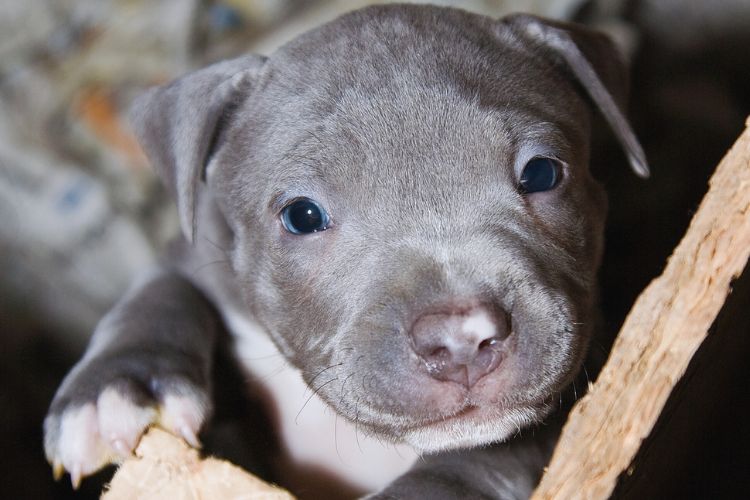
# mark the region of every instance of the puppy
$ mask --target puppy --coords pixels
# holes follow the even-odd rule
[[[385,498],[525,497],[530,493],[548,456],[554,432],[512,440],[519,431],[545,418],[579,370],[592,332],[606,203],[605,193],[588,171],[591,114],[600,112],[620,140],[636,173],[647,176],[645,157],[622,113],[627,86],[625,68],[608,38],[583,28],[519,14],[496,20],[453,9],[402,5],[365,8],[298,37],[268,57],[251,55],[213,65],[146,93],[135,105],[134,122],[142,145],[177,203],[183,235],[157,270],[144,275],[98,325],[87,351],[59,388],[45,422],[45,453],[57,472],[69,471],[74,484],[106,463],[131,453],[145,427],[156,422],[198,445],[197,434],[211,412],[210,373],[213,348],[222,322],[235,334],[240,357],[276,397],[290,449],[303,448],[310,435],[292,438],[290,416],[306,402],[293,380],[305,380],[313,397],[334,409],[338,425],[356,429],[354,434],[407,445],[425,456],[410,469],[409,456],[394,469],[386,454],[362,470],[378,478],[375,484],[358,483]],[[270,349],[284,357],[288,380],[258,375]]]

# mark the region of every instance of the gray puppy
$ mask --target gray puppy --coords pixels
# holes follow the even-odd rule
[[[637,174],[648,174],[643,153],[621,112],[627,88],[624,66],[608,38],[583,28],[520,15],[495,20],[454,9],[404,5],[369,8],[348,14],[287,44],[268,58],[252,55],[212,65],[147,93],[136,105],[135,122],[142,145],[177,202],[184,239],[176,244],[161,268],[143,277],[100,323],[85,354],[60,387],[45,422],[45,453],[57,472],[69,470],[74,484],[106,463],[131,452],[144,428],[156,422],[179,433],[191,444],[210,412],[210,366],[220,318],[235,335],[250,373],[265,337],[320,398],[362,435],[409,445],[426,456],[392,483],[368,486],[396,498],[525,497],[530,493],[550,450],[550,433],[498,445],[549,414],[559,395],[579,371],[592,332],[606,203],[604,192],[588,171],[591,117],[598,108],[622,143]],[[280,399],[292,388],[267,376],[263,380]],[[208,263],[224,259],[229,265],[204,269]]]

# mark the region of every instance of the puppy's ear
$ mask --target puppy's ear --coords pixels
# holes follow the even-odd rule
[[[601,33],[576,25],[551,21],[524,14],[507,16],[503,21],[509,24],[519,38],[534,50],[542,52],[541,56],[564,65],[581,84],[599,109],[625,150],[631,167],[637,175],[647,179],[650,173],[644,152],[622,111],[627,101],[628,85],[628,73],[619,53],[609,38]]]
[[[195,234],[195,200],[197,185],[201,181],[219,130],[236,103],[247,94],[265,62],[265,57],[252,55],[218,63],[188,74],[167,85],[151,89],[135,100],[130,114],[130,118],[139,141],[157,172],[176,200],[182,229],[188,241],[192,242]]]

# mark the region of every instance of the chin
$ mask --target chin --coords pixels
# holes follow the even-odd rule
[[[508,408],[482,408],[476,407],[463,411],[455,416],[408,429],[401,434],[403,441],[422,453],[432,453],[444,451],[479,447],[506,441],[516,435],[529,426],[540,421],[551,412],[552,407],[548,405],[540,406],[520,406]]]

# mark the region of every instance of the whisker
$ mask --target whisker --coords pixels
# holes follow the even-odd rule
[[[591,346],[597,349],[606,357],[608,353],[607,349],[595,338],[593,338],[591,342]]]
[[[338,459],[343,463],[344,463],[343,459],[340,454],[338,446],[337,430],[338,414],[337,412],[334,412],[334,441],[335,449]]]
[[[358,405],[359,399],[358,397],[355,402],[355,439],[359,450],[361,454],[365,453],[363,452],[359,438],[359,409]]]
[[[229,265],[230,264],[229,260],[225,259],[219,259],[221,260],[212,261],[204,264],[193,270],[193,274],[196,274],[205,268],[212,265],[223,264]]]
[[[250,382],[258,382],[267,381],[283,372],[289,367],[282,363],[277,367],[267,373],[260,375],[254,375],[247,379]]]
[[[205,235],[201,238],[205,241],[210,244],[215,248],[221,251],[226,255],[228,254],[228,249],[223,247],[206,236]]]
[[[283,360],[283,355],[280,353],[274,353],[276,354],[271,354],[263,356],[254,357],[246,356],[241,356],[240,359],[247,361],[256,361],[269,359],[274,358],[282,358]]]
[[[295,417],[295,424],[298,424],[298,419],[300,415],[304,409],[310,401],[318,392],[321,389],[330,383],[338,379],[338,377],[334,377],[318,387],[314,390],[306,400],[299,411]]]
[[[592,383],[590,379],[589,375],[585,366],[585,364],[582,365],[582,366],[584,374],[586,378],[587,383],[587,387],[591,387]]]
[[[307,385],[308,386],[305,390],[305,393],[313,386],[315,381],[321,374],[325,373],[329,369],[343,365],[343,361],[341,363],[330,365],[324,368],[314,375],[313,377]]]
[[[343,397],[345,386],[347,382],[355,373],[356,372],[352,372],[344,379],[341,385],[341,388],[339,396],[340,399],[343,399]]]

